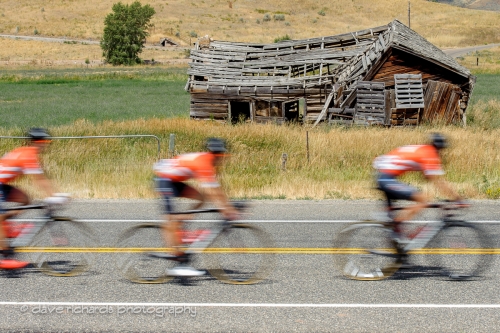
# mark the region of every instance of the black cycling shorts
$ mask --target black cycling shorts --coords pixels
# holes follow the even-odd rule
[[[402,183],[397,180],[395,176],[383,173],[378,173],[376,180],[378,188],[385,193],[388,199],[401,200],[410,200],[414,194],[419,192],[417,189],[407,184]]]
[[[173,198],[181,197],[183,192],[187,188],[191,186],[183,182],[175,182],[168,178],[156,178],[155,180],[156,190],[162,195],[164,202],[164,208],[165,214],[171,214],[175,213],[173,205]]]
[[[3,203],[6,202],[9,196],[9,195],[14,187],[8,184],[4,184],[0,183],[0,214],[6,213],[5,212]]]

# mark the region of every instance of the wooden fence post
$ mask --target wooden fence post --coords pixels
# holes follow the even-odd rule
[[[169,154],[168,154],[170,158],[174,157],[175,143],[175,134],[171,133],[170,135],[169,142]]]
[[[282,153],[282,171],[286,171],[286,168],[287,156],[288,158],[287,153]]]

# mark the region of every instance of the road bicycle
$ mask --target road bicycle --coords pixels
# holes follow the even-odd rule
[[[436,270],[441,275],[453,280],[463,280],[479,276],[491,263],[493,253],[490,239],[487,233],[477,225],[458,219],[457,208],[445,203],[430,204],[427,208],[436,208],[441,210],[441,216],[438,222],[428,222],[416,228],[410,232],[403,232],[404,239],[400,240],[394,239],[391,219],[384,221],[369,221],[357,222],[349,224],[336,235],[333,245],[335,254],[334,261],[337,268],[344,276],[356,280],[381,280],[389,277],[399,270],[404,262],[402,259],[410,254],[421,254],[430,259],[431,264],[430,268]],[[400,210],[402,207],[395,207],[391,210]]]
[[[41,218],[33,219],[32,222],[5,221],[2,225],[6,235],[9,246],[15,251],[15,255],[21,259],[28,261],[37,269],[50,276],[73,276],[86,272],[95,260],[95,254],[92,250],[97,245],[97,238],[93,230],[84,223],[65,217],[55,216],[56,208],[43,204],[29,205],[5,208],[6,211],[21,210],[35,210],[40,209],[44,211]]]
[[[182,232],[186,255],[202,254],[207,269],[213,277],[223,282],[231,284],[253,284],[261,281],[267,277],[274,264],[274,257],[272,252],[273,242],[268,233],[253,225],[225,220],[214,221],[210,228]],[[162,234],[162,223],[146,223],[131,227],[121,234],[115,247],[118,253],[117,268],[124,277],[133,282],[140,283],[164,283],[174,278],[165,272],[178,263],[167,253],[171,250],[166,248]],[[174,213],[188,215],[192,214],[221,213],[219,208],[209,208],[208,209],[190,210]],[[242,211],[248,206],[243,202],[232,202],[238,210]]]

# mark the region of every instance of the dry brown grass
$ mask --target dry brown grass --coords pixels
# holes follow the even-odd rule
[[[319,3],[313,0],[280,0],[271,2],[262,0],[239,0],[234,2],[231,10],[226,0],[180,1],[142,0],[141,4],[149,4],[155,8],[157,14],[152,18],[155,25],[148,42],[157,44],[161,37],[168,36],[175,38],[178,31],[183,40],[176,39],[185,45],[190,42],[190,32],[195,32],[198,36],[209,35],[218,40],[270,43],[277,37],[287,35],[295,39],[299,39],[343,33],[386,24],[394,19],[398,19],[408,25],[408,0],[341,0],[328,3]],[[99,40],[102,34],[104,18],[111,11],[112,5],[118,0],[94,0],[82,1],[60,0],[3,0],[0,5],[0,32],[8,34],[33,35],[35,28],[41,35]],[[500,36],[498,25],[500,13],[465,9],[423,0],[413,0],[411,4],[411,27],[431,42],[441,47],[454,47],[499,42]],[[66,59],[99,59],[98,47],[73,45],[69,48],[61,47],[59,52],[51,52],[57,46],[50,46],[46,49],[30,42],[13,44],[12,54],[5,54],[1,57],[15,57],[15,54],[26,54],[31,45],[41,56],[62,57]],[[264,12],[268,13],[272,18],[275,13],[285,14],[285,21],[277,21],[263,22]],[[323,9],[325,16],[318,14]],[[146,59],[153,57],[145,54]],[[122,1],[129,4],[133,1]],[[6,40],[0,40],[3,45]],[[161,58],[155,54],[154,58]]]
[[[476,52],[473,52],[458,59],[459,63],[468,68],[474,73],[487,73],[496,74],[500,73],[500,47],[493,48]]]
[[[429,132],[438,130],[450,138],[452,146],[444,155],[445,168],[448,172],[447,177],[462,194],[469,198],[495,198],[500,196],[500,130],[483,130],[476,128],[444,128],[382,129],[378,128],[356,129],[326,128],[308,129],[303,127],[247,124],[232,126],[205,121],[196,122],[186,119],[152,119],[123,122],[107,122],[95,125],[85,121],[79,121],[72,125],[51,129],[57,135],[104,135],[148,133],[158,135],[162,141],[162,156],[166,156],[169,133],[176,133],[176,151],[180,153],[198,151],[204,139],[211,136],[225,137],[230,143],[232,154],[223,170],[222,181],[232,197],[258,198],[323,199],[339,198],[348,199],[370,199],[381,197],[372,187],[372,162],[373,158],[398,146],[425,142]],[[63,191],[67,191],[79,198],[151,198],[155,195],[151,187],[152,165],[156,158],[156,145],[152,140],[108,139],[99,141],[89,140],[55,141],[44,156],[44,164],[47,171]],[[289,154],[285,172],[281,170],[281,153]],[[4,151],[13,147],[16,143],[2,140],[0,149]],[[423,185],[421,177],[414,175],[406,179],[416,185]],[[308,162],[306,148],[306,131],[309,131],[310,149]],[[434,190],[424,185],[425,190],[432,196],[437,195]],[[14,129],[7,134],[19,134]]]
[[[86,66],[85,60],[89,59],[89,66],[98,66],[102,65],[102,51],[99,45],[79,43],[74,44],[54,42],[30,41],[5,38],[0,38],[0,42],[2,46],[0,49],[0,67],[10,68],[14,66],[35,65],[39,67],[69,65]],[[183,50],[174,48],[160,49],[153,49],[145,48],[141,54],[142,59],[159,61],[163,63],[180,64],[187,66],[187,61],[186,54]]]

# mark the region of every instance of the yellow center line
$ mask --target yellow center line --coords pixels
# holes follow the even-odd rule
[[[238,248],[209,248],[203,250],[203,253],[233,253],[270,254],[368,254],[364,249],[354,248],[248,248],[244,249]],[[116,248],[112,247],[106,248],[102,247],[96,248],[70,247],[25,247],[16,249],[17,252],[42,252],[65,253],[77,252],[108,253],[126,253],[149,252],[171,252],[170,248]],[[437,254],[441,255],[448,254],[500,254],[500,248],[483,249],[479,248],[465,249],[453,249],[441,248],[425,249],[414,250],[409,252],[411,254],[428,254],[426,255]],[[379,249],[377,250],[395,253],[392,249]],[[194,248],[193,251],[202,251],[201,247],[198,249]]]

